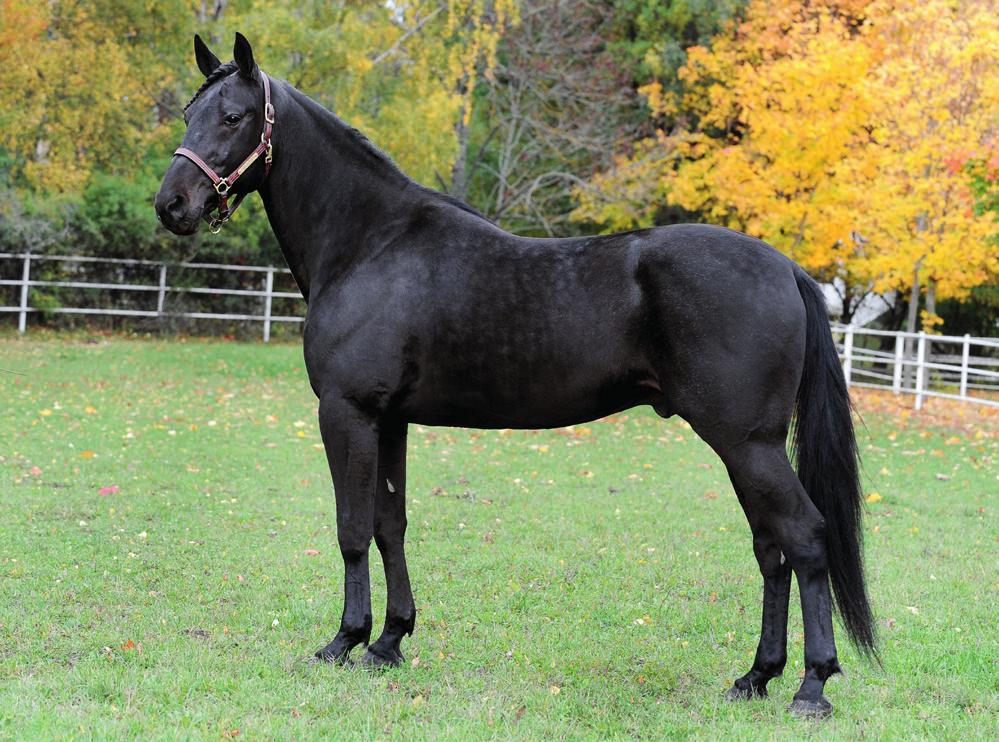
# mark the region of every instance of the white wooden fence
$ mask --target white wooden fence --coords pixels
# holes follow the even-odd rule
[[[891,332],[851,326],[833,325],[832,329],[838,345],[847,383],[853,386],[891,390],[895,393],[909,393],[914,395],[915,408],[920,410],[927,396],[961,400],[999,407],[999,338],[932,335],[924,333]],[[972,349],[980,351],[972,355]]]
[[[71,256],[0,253],[0,261],[19,261],[20,279],[0,279],[0,286],[14,286],[19,288],[19,303],[15,306],[0,306],[0,313],[16,313],[18,317],[18,330],[22,333],[26,330],[28,314],[39,312],[84,315],[104,315],[155,318],[178,318],[262,322],[263,341],[269,342],[272,322],[301,323],[305,317],[292,315],[273,315],[272,310],[274,299],[301,299],[300,292],[274,291],[275,274],[291,274],[283,268],[202,263],[182,263],[168,264],[154,261]],[[30,292],[32,287],[70,288],[132,292],[144,292],[156,295],[156,309],[146,309],[79,307],[62,306],[43,308],[31,305]],[[158,273],[158,283],[104,283],[88,281],[50,281],[32,279],[32,271],[45,262],[72,264],[95,263],[125,266],[144,266]],[[170,294],[192,294],[258,297],[262,299],[261,312],[252,314],[167,311],[165,307],[167,298]],[[247,289],[171,286],[168,280],[170,270],[238,271],[245,273],[260,274],[260,289]]]
[[[264,342],[270,341],[272,322],[299,323],[305,318],[295,315],[275,315],[272,311],[274,299],[301,299],[299,292],[274,291],[275,275],[289,275],[289,271],[283,268],[202,263],[162,263],[154,261],[71,256],[0,253],[0,261],[14,261],[19,266],[20,278],[0,278],[0,287],[16,287],[19,299],[15,305],[0,306],[0,313],[17,313],[19,332],[25,331],[29,314],[43,311],[51,313],[159,318],[177,317],[191,319],[261,322]],[[832,325],[847,381],[852,386],[890,389],[896,393],[913,393],[917,410],[928,396],[956,399],[999,407],[999,338],[960,337],[884,331],[850,326]],[[120,307],[38,307],[31,304],[31,287],[66,288],[142,292],[156,295],[156,309],[140,309]],[[156,283],[106,283],[90,281],[51,281],[32,278],[32,270],[47,261],[77,266],[87,263],[144,267],[159,277]],[[238,296],[262,300],[259,313],[166,311],[166,299],[172,294]],[[236,271],[259,275],[260,289],[171,286],[168,280],[171,270]],[[8,268],[7,274],[17,273]]]

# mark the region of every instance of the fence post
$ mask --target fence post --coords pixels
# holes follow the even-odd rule
[[[926,373],[925,365],[926,343],[926,335],[924,331],[920,331],[918,340],[917,353],[916,385],[915,394],[915,408],[918,412],[922,407],[923,399],[922,393],[924,385]]]
[[[892,387],[893,391],[896,395],[901,392],[905,345],[905,336],[901,333],[896,336],[895,359],[893,373],[893,383]]]
[[[963,400],[967,398],[967,391],[970,348],[970,335],[966,333],[964,336],[960,377],[960,396]]]
[[[157,301],[157,313],[160,319],[164,309],[165,299],[167,264],[163,263],[160,267],[158,296]]]
[[[263,340],[265,343],[269,342],[270,334],[272,307],[273,281],[275,268],[271,267],[267,270],[265,282],[265,298],[264,319]]]
[[[847,387],[849,387],[851,383],[854,335],[854,327],[852,323],[846,327],[844,335],[844,352],[843,371]]]
[[[22,275],[20,302],[20,310],[18,322],[18,329],[19,333],[24,334],[26,330],[26,323],[29,293],[30,269],[31,254],[27,252],[24,256]]]

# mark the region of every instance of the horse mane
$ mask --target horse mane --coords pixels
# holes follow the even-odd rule
[[[221,65],[211,72],[206,78],[204,82],[191,99],[184,107],[185,112],[201,95],[206,90],[219,80],[237,71],[237,66],[234,60]]]
[[[435,197],[445,202],[494,225],[495,222],[464,201],[452,195],[421,185],[420,187]]]
[[[297,94],[310,104],[317,107],[326,114],[330,116],[348,137],[362,148],[365,152],[392,172],[415,184],[421,190],[433,197],[459,209],[475,216],[491,224],[496,224],[492,220],[473,207],[462,200],[454,196],[417,183],[401,170],[391,157],[376,145],[361,131],[343,121],[339,116],[330,111],[307,95],[293,87],[289,86],[292,92]]]

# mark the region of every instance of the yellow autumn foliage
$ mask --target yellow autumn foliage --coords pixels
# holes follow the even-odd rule
[[[674,205],[766,240],[819,276],[881,291],[909,288],[917,264],[936,282],[939,297],[959,296],[999,274],[999,257],[989,239],[997,227],[990,216],[973,214],[968,175],[953,163],[988,142],[999,128],[996,70],[999,66],[999,16],[989,0],[913,0],[862,2],[781,0],[774,2],[753,1],[742,20],[714,40],[711,49],[693,47],[681,72],[682,91],[671,95],[655,82],[643,88],[654,116],[676,121],[675,129],[640,142],[631,154],[578,190],[577,219],[598,222],[610,230],[650,225],[664,204]]]

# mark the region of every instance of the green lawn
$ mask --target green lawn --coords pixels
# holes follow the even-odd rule
[[[0,735],[11,738],[457,739],[802,739],[995,739],[999,714],[998,437],[985,423],[944,430],[869,412],[861,439],[872,502],[866,524],[870,585],[883,641],[884,671],[863,661],[841,637],[840,656],[847,673],[827,685],[835,716],[824,722],[796,721],[785,712],[802,667],[802,632],[796,594],[792,596],[789,666],[767,700],[733,704],[723,700],[725,689],[750,666],[758,635],[761,585],[746,524],[720,463],[682,420],[663,421],[644,408],[572,430],[521,432],[412,428],[408,497],[410,566],[418,609],[417,632],[403,644],[407,665],[387,672],[313,665],[308,659],[335,634],[341,609],[342,569],[335,538],[334,500],[299,346],[68,337],[6,337],[0,343],[0,679]],[[380,561],[372,548],[375,631],[379,632],[385,593]]]

